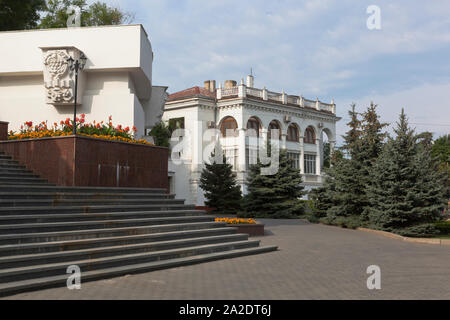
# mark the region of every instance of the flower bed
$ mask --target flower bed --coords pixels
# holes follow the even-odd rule
[[[256,224],[256,221],[251,218],[249,219],[231,218],[216,218],[215,221],[220,222],[225,222],[228,224]]]
[[[136,128],[134,127],[130,130],[129,126],[124,128],[120,125],[114,126],[112,122],[112,117],[110,116],[107,124],[104,124],[102,120],[99,124],[94,121],[92,123],[85,123],[85,114],[81,114],[80,118],[76,118],[76,122],[77,134],[90,137],[108,140],[142,144],[151,144],[143,139],[135,139]],[[8,140],[13,140],[36,139],[48,137],[69,136],[73,134],[73,121],[68,118],[65,121],[61,120],[60,123],[54,123],[52,127],[48,127],[47,122],[42,122],[34,126],[32,121],[25,122],[18,133],[10,131],[8,136]]]
[[[250,218],[250,219],[228,218],[216,218],[215,221],[218,222],[226,222],[228,226],[232,227],[237,228],[237,233],[240,233],[247,234],[250,236],[263,236],[264,234],[264,224],[257,223],[254,219]]]

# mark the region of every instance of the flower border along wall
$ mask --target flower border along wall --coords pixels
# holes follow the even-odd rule
[[[85,114],[81,114],[80,118],[76,118],[77,135],[101,139],[124,142],[142,144],[151,144],[143,139],[135,139],[136,128],[123,127],[122,125],[113,126],[111,115],[107,124],[102,121],[97,124],[95,120],[93,123],[86,123],[85,118]],[[33,121],[26,121],[18,133],[10,131],[8,135],[8,140],[40,139],[39,138],[68,136],[72,135],[73,129],[73,121],[68,118],[65,120],[61,120],[59,124],[55,122],[50,128],[45,121],[33,126]]]
[[[128,128],[114,127],[111,122],[106,125],[96,123],[94,132],[94,124],[85,124],[82,117],[80,121],[81,134],[72,135],[70,119],[61,124],[48,128],[45,122],[33,127],[31,122],[25,123],[26,129],[22,128],[20,133],[9,132],[8,140],[0,140],[0,152],[4,152],[33,172],[53,184],[64,186],[113,187],[154,188],[168,189],[168,148],[155,146],[143,140],[134,139]],[[8,128],[4,125],[0,127],[6,135]]]

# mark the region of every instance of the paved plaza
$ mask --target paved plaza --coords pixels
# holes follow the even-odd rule
[[[92,282],[82,283],[82,290],[69,290],[65,288],[50,289],[11,296],[3,299],[215,299],[391,299],[450,299],[450,246],[409,243],[362,231],[349,230],[322,225],[310,224],[302,220],[259,220],[266,225],[267,235],[256,239],[261,239],[263,245],[279,245],[279,251],[269,253],[152,272]],[[381,269],[381,290],[368,290],[366,284],[367,279],[366,268],[371,265],[378,265]]]

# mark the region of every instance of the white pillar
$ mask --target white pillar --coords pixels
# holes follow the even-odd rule
[[[284,91],[283,89],[282,94],[282,102],[283,104],[287,104],[287,96],[285,92]]]
[[[284,133],[282,133],[281,138],[281,147],[282,149],[286,149],[286,139],[287,135]]]
[[[299,98],[299,103],[300,107],[303,107],[304,105],[304,101],[302,96],[300,93]]]
[[[330,147],[330,167],[332,166],[331,161],[334,151],[335,147],[335,141],[329,141]]]
[[[238,171],[242,171],[242,172],[246,171],[246,129],[242,128],[241,128],[237,130],[239,134],[238,137],[238,162],[239,166]]]
[[[247,78],[247,87],[253,88],[254,86],[254,77],[252,75],[248,75]]]
[[[268,129],[264,128],[262,128],[261,131],[261,136],[264,149],[267,145],[268,137]]]
[[[316,142],[316,173],[317,175],[321,175],[321,152],[320,143],[320,139],[317,138],[315,142]]]
[[[245,97],[246,97],[246,87],[244,83],[243,82],[243,78],[241,82],[241,83],[238,87],[238,97],[242,98]]]
[[[301,174],[303,174],[305,173],[304,164],[304,145],[303,136],[300,136],[300,168]]]
[[[262,96],[263,100],[268,100],[268,93],[266,87],[264,87],[262,92]]]

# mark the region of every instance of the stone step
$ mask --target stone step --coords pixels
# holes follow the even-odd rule
[[[10,172],[12,171],[5,172],[1,172],[0,170],[0,178],[18,178],[35,177],[39,177],[39,176],[34,174],[34,173],[29,171],[23,172],[16,172],[18,171]]]
[[[4,177],[0,176],[0,184],[44,184],[48,183],[48,181],[44,179],[35,177]]]
[[[3,158],[4,159],[0,158],[0,165],[15,164],[15,165],[19,164],[19,162],[15,160],[13,160],[10,158],[5,158],[7,159]]]
[[[118,228],[98,229],[66,231],[39,233],[15,234],[0,235],[0,246],[7,245],[37,243],[61,241],[68,241],[83,240],[97,238],[128,236],[150,234],[168,232],[174,232],[194,230],[216,228],[228,228],[224,222],[190,222],[188,223],[154,225],[127,227]]]
[[[26,170],[26,167],[23,165],[17,163],[5,164],[0,163],[0,169],[3,170],[20,169]]]
[[[1,168],[0,166],[0,175],[10,173],[28,173],[33,174],[33,172],[24,168],[19,167]]]
[[[11,224],[38,223],[61,222],[83,221],[102,220],[112,220],[140,218],[161,217],[188,216],[204,215],[206,211],[196,210],[169,210],[165,211],[131,211],[111,213],[112,212],[98,213],[92,213],[86,214],[82,213],[76,214],[48,214],[26,215],[18,215],[0,216],[0,225]]]
[[[112,212],[140,211],[179,210],[191,210],[195,208],[195,205],[178,204],[154,204],[156,205],[147,204],[145,205],[101,205],[93,206],[95,205],[85,206],[52,206],[18,207],[0,207],[0,216],[15,215],[24,214],[22,215],[42,214],[51,213],[49,214],[66,213],[66,214],[73,213],[89,213]]]
[[[175,199],[175,194],[150,193],[112,193],[72,192],[0,192],[0,199]]]
[[[145,188],[107,187],[69,187],[65,186],[45,185],[37,185],[23,186],[25,185],[16,185],[0,186],[0,192],[76,192],[109,193],[114,193],[118,194],[123,193],[151,193],[166,194],[166,189],[149,188]]]
[[[234,258],[242,256],[264,253],[277,250],[277,246],[264,246],[260,247],[256,247],[226,251],[202,254],[200,255],[157,261],[148,262],[115,267],[110,267],[98,270],[88,271],[82,271],[81,279],[82,283],[95,280],[104,279],[126,275],[184,266],[223,259]],[[4,296],[22,292],[54,287],[65,287],[67,284],[68,274],[64,272],[64,274],[47,277],[37,278],[21,281],[17,281],[0,284],[0,295]]]
[[[13,159],[9,156],[4,154],[0,154],[0,159],[12,160]]]
[[[159,204],[163,205],[170,204],[184,204],[184,200],[180,199],[132,199],[122,199],[118,198],[104,199],[0,199],[0,207],[29,207],[50,206],[55,207],[78,206],[83,206],[114,205],[154,205]]]
[[[248,240],[248,235],[244,234],[230,234],[226,235],[221,235],[204,237],[180,239],[132,244],[122,244],[117,246],[101,247],[78,250],[71,250],[47,253],[31,254],[0,257],[0,270],[4,269],[25,267],[59,263],[103,258],[124,255],[135,254],[190,247],[213,244],[244,241]]]
[[[229,251],[238,249],[253,248],[259,246],[259,240],[253,240],[251,241],[240,241],[196,246],[156,251],[157,252],[148,252],[132,254],[128,254],[102,258],[91,259],[73,260],[42,265],[11,268],[0,270],[0,283],[5,283],[13,281],[18,281],[52,276],[67,275],[67,268],[71,265],[76,265],[81,269],[83,278],[83,272],[108,268],[125,266],[132,264],[137,264],[187,257],[218,252]]]
[[[0,257],[31,254],[57,252],[72,250],[81,250],[93,248],[144,243],[182,239],[236,234],[237,228],[229,227],[223,227],[219,228],[215,228],[199,229],[176,231],[123,236],[96,238],[76,240],[31,243],[7,245],[0,246]]]
[[[66,231],[87,230],[96,229],[94,230],[103,229],[118,228],[144,226],[158,225],[175,224],[193,222],[205,222],[214,221],[214,217],[206,215],[198,215],[196,216],[165,217],[132,219],[108,220],[65,222],[43,223],[29,223],[5,225],[0,225],[0,235],[6,235],[28,233],[40,233]]]

